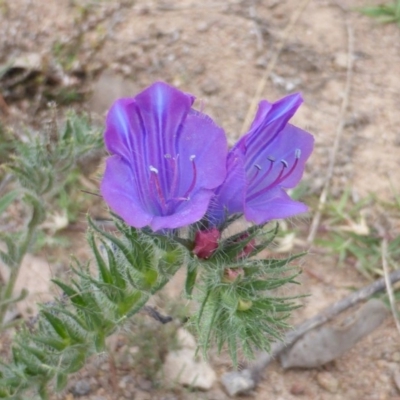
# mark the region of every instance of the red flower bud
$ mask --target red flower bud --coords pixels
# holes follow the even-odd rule
[[[208,230],[202,231],[197,231],[195,235],[195,244],[193,252],[198,257],[202,259],[206,259],[210,257],[215,250],[217,249],[218,245],[218,240],[220,239],[221,235],[220,231],[216,227]]]
[[[256,243],[255,239],[251,239],[244,247],[241,252],[237,255],[237,259],[240,259],[245,257],[248,255],[255,249]],[[240,237],[237,241],[238,242],[239,242],[248,238],[249,235],[246,233]]]

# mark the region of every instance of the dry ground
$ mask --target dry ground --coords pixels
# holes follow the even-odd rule
[[[285,29],[300,2],[293,0],[254,0],[154,1],[4,0],[0,2],[0,62],[4,63],[22,54],[36,53],[47,59],[63,63],[70,76],[82,83],[85,92],[93,89],[93,96],[82,107],[101,116],[115,97],[134,94],[159,78],[195,95],[204,102],[205,109],[227,132],[232,142],[244,132],[243,124],[254,94]],[[264,99],[275,100],[292,91],[302,91],[305,102],[293,122],[316,135],[316,149],[308,165],[305,177],[310,197],[319,195],[325,179],[338,125],[342,122],[344,127],[336,160],[331,194],[338,197],[346,188],[351,188],[353,197],[363,198],[371,193],[388,202],[393,202],[393,191],[400,191],[398,176],[400,163],[400,28],[395,25],[380,25],[354,11],[356,7],[380,2],[377,0],[351,0],[347,1],[311,0],[288,38],[263,94]],[[324,399],[389,399],[400,398],[392,376],[400,371],[400,337],[392,320],[388,319],[385,324],[344,356],[321,370],[301,370],[283,371],[276,363],[268,369],[259,387],[251,396],[259,400]],[[298,321],[314,314],[327,305],[349,293],[348,287],[360,287],[368,282],[350,262],[338,267],[336,257],[327,255],[319,247],[313,247],[303,262],[302,290],[312,295],[294,318]],[[129,390],[120,385],[116,394],[105,377],[107,373],[94,365],[88,369],[94,386],[100,386],[87,397],[93,400],[126,398],[151,399],[224,399],[227,395],[218,387],[208,393],[146,389],[135,380]],[[41,98],[36,91],[31,97],[22,96],[9,99],[10,114],[7,121],[23,120],[35,125],[42,114]],[[372,208],[367,211],[367,222],[384,224],[387,232],[398,233],[399,219],[391,215],[382,222],[382,210]],[[340,384],[333,394],[318,383],[318,374],[325,370]],[[350,92],[345,92],[349,55],[353,62]],[[214,364],[219,374],[228,369],[228,364],[215,358]],[[348,108],[341,121],[340,109],[344,95],[348,97]],[[306,229],[300,229],[303,242],[307,235]]]

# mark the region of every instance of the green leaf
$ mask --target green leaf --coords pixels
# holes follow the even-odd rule
[[[88,353],[88,347],[84,348],[85,347],[76,347],[73,356],[69,361],[69,365],[65,367],[64,371],[62,372],[69,373],[73,373],[79,371],[85,364]]]
[[[97,266],[99,270],[101,278],[102,278],[103,282],[108,283],[112,283],[113,281],[112,275],[111,275],[103,258],[100,254],[100,253],[94,239],[94,235],[91,231],[88,236],[88,240],[90,247],[91,247],[96,259]],[[107,246],[104,242],[103,244],[107,249]]]
[[[141,292],[137,291],[134,291],[133,293],[128,296],[124,298],[124,301],[119,303],[118,306],[119,317],[122,318],[122,317],[127,315],[127,314],[134,306],[137,302],[139,302],[142,296]]]
[[[11,256],[1,250],[0,251],[0,258],[3,262],[5,264],[9,267],[12,268],[16,267],[16,264],[14,259],[10,257]]]
[[[68,347],[68,343],[64,341],[57,338],[51,337],[47,337],[35,335],[31,335],[31,340],[39,344],[42,344],[51,348],[57,351],[62,351]]]
[[[95,338],[95,342],[94,342],[96,350],[99,353],[104,352],[106,347],[105,338],[105,333],[103,332],[98,332]]]
[[[102,242],[105,247],[107,254],[108,259],[108,263],[110,271],[109,273],[111,278],[111,282],[116,285],[117,288],[122,289],[122,290],[126,288],[126,282],[124,277],[121,273],[120,269],[123,269],[120,267],[122,266],[117,264],[114,253],[110,247],[103,241]]]
[[[67,341],[68,342],[69,341],[69,337],[68,333],[65,328],[63,322],[58,317],[43,309],[40,312],[61,338]]]
[[[0,200],[0,214],[2,214],[8,207],[18,196],[20,192],[19,190],[13,190],[4,195]]]
[[[56,376],[56,391],[59,392],[63,390],[66,386],[68,382],[68,375],[64,373],[60,372],[58,372]]]
[[[56,279],[52,279],[52,283],[53,282],[60,287],[63,291],[75,305],[82,308],[86,306],[86,304],[82,296],[76,291],[74,289],[63,282]]]
[[[188,263],[187,270],[187,274],[185,284],[185,290],[187,297],[191,297],[196,280],[197,276],[198,265],[196,262],[192,261]]]
[[[66,141],[71,139],[73,135],[73,130],[72,123],[70,118],[69,117],[66,121],[64,129],[61,136],[62,141]]]
[[[97,232],[102,236],[109,240],[110,241],[120,250],[132,267],[137,268],[136,261],[135,263],[134,255],[129,250],[129,249],[126,244],[116,237],[102,230],[93,222],[91,218],[88,218],[89,225]]]
[[[46,361],[46,352],[42,349],[37,348],[21,342],[20,340],[18,343],[21,348],[26,352],[32,355],[37,358],[40,362],[41,363],[45,363]]]

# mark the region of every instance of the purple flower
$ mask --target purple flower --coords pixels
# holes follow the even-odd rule
[[[273,219],[283,219],[307,211],[307,206],[300,202],[292,200],[285,190],[296,186],[302,177],[306,161],[312,152],[314,140],[312,135],[288,123],[302,102],[301,94],[292,94],[272,104],[264,100],[260,102],[257,114],[249,132],[238,141],[230,151],[227,158],[227,176],[225,182],[217,191],[208,213],[212,222],[219,223],[225,219],[226,214],[243,213],[246,219],[257,224],[261,224]]]
[[[177,228],[199,221],[205,213],[216,188],[223,182],[226,174],[226,163],[227,145],[224,133],[209,117],[192,109],[194,97],[184,93],[164,83],[157,82],[133,98],[125,98],[117,100],[110,109],[106,120],[105,143],[108,150],[112,155],[108,158],[105,172],[101,185],[101,193],[111,209],[115,212],[128,224],[137,228],[149,226],[155,231],[162,229]]]

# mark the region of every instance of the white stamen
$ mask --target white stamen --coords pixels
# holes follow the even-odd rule
[[[150,171],[155,173],[158,174],[158,172],[159,172],[157,168],[153,167],[151,164],[149,167]]]
[[[298,159],[301,157],[301,149],[296,149],[295,152],[295,158]]]
[[[193,161],[196,157],[196,155],[192,155],[189,157],[190,161]]]
[[[281,162],[284,166],[286,169],[288,166],[288,164],[286,160],[283,159],[279,161],[281,161]]]

